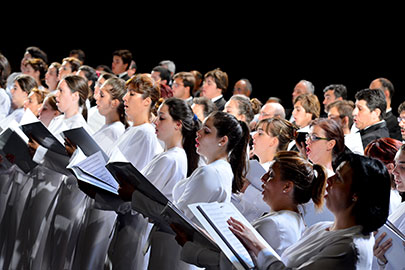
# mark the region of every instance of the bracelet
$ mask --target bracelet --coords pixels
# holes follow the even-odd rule
[[[388,262],[388,260],[385,260],[385,262],[381,261],[378,257],[377,259],[377,262],[379,266],[385,266]]]

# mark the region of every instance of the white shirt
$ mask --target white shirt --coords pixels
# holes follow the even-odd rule
[[[295,243],[300,239],[302,234],[306,228],[303,220],[300,214],[292,211],[286,210],[280,210],[282,211],[273,212],[273,211],[254,221],[252,224],[254,227],[260,234],[279,255],[283,253],[285,249]]]
[[[9,113],[11,105],[11,100],[5,89],[0,88],[0,121],[6,118]]]
[[[141,170],[152,160],[154,156],[162,152],[164,150],[159,143],[157,137],[155,133],[155,129],[150,123],[146,123],[141,125],[129,127],[120,137],[111,148],[112,150],[105,153],[110,157],[117,148],[133,166],[139,170]]]
[[[358,132],[354,133],[346,134],[344,136],[344,142],[347,147],[354,153],[362,155],[364,155],[364,150],[362,142],[360,133]]]
[[[187,156],[183,148],[174,147],[155,156],[141,172],[145,177],[171,201],[173,200],[172,195],[173,189],[175,185],[178,181],[187,177],[187,169],[188,165],[187,160]]]
[[[125,127],[123,123],[119,121],[117,121],[110,124],[106,124],[101,127],[93,136],[94,139],[104,152],[109,152],[114,144],[118,139],[125,131]]]
[[[187,206],[190,204],[200,202],[230,202],[231,199],[232,189],[233,174],[231,166],[226,160],[220,159],[207,165],[199,167],[187,178],[179,181],[175,186],[173,190],[173,201],[176,206],[185,213],[187,217],[198,223],[194,216]]]
[[[98,112],[97,106],[92,106],[88,111],[88,118],[87,120],[88,124],[94,132],[97,132],[105,123],[105,117]]]

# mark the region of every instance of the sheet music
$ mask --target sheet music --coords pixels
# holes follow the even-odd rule
[[[405,257],[405,237],[392,223],[387,220],[387,223],[380,227],[375,237],[376,239],[384,232],[387,234],[382,241],[384,242],[391,238],[392,240],[392,246],[388,249],[384,255],[388,261],[392,269],[405,269],[404,259]]]
[[[117,191],[119,186],[117,182],[105,166],[106,164],[103,156],[101,152],[98,152],[90,156],[85,159],[77,158],[79,160],[74,160],[66,167],[73,170],[78,179],[89,183],[117,194],[119,193]]]
[[[256,160],[249,160],[249,168],[247,172],[246,177],[251,184],[257,189],[261,191],[263,191],[261,178],[266,172],[266,171],[260,163]]]
[[[238,269],[249,269],[254,268],[254,263],[247,250],[240,241],[230,230],[227,221],[230,217],[232,217],[240,221],[252,230],[258,239],[265,244],[268,249],[271,250],[274,255],[277,259],[281,259],[278,255],[268,244],[262,237],[235,207],[230,203],[222,203],[215,202],[211,203],[197,203],[188,206],[198,220],[216,242],[221,249],[234,266]],[[238,255],[242,261],[242,262],[238,259]],[[228,244],[225,244],[227,240]]]

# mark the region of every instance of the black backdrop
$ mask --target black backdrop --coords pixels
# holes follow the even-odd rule
[[[349,98],[353,99],[355,92],[367,87],[374,78],[385,77],[392,81],[396,90],[393,106],[395,112],[400,102],[405,101],[405,78],[402,74],[405,57],[400,34],[392,30],[396,24],[387,25],[371,17],[358,24],[350,23],[343,24],[333,16],[309,21],[303,18],[291,19],[299,13],[291,14],[281,20],[261,16],[260,20],[246,21],[234,14],[219,21],[212,22],[198,15],[183,21],[171,20],[173,13],[168,17],[144,21],[140,26],[141,19],[135,16],[127,17],[116,26],[95,17],[90,19],[73,21],[71,16],[68,24],[65,20],[63,14],[55,20],[43,21],[39,24],[34,22],[30,27],[4,27],[8,31],[0,36],[0,50],[11,62],[14,71],[19,71],[19,63],[27,46],[38,46],[48,54],[49,62],[56,61],[60,62],[72,49],[82,48],[86,54],[85,63],[94,67],[100,64],[111,65],[112,52],[117,49],[130,49],[138,66],[138,72],[148,72],[162,60],[173,60],[178,71],[198,70],[203,73],[218,67],[228,73],[230,83],[226,97],[230,96],[235,82],[242,77],[250,80],[253,86],[253,96],[265,101],[269,96],[277,96],[282,99],[285,107],[291,107],[291,93],[294,86],[301,78],[312,81],[321,102],[323,98],[322,89],[331,83],[341,83],[346,85],[349,91]],[[108,17],[107,22],[114,19]],[[54,31],[51,27],[58,27]],[[340,20],[345,17],[341,14]]]

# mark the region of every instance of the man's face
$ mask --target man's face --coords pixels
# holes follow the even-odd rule
[[[370,110],[367,106],[367,102],[364,100],[356,100],[355,107],[353,111],[353,120],[356,126],[359,130],[361,130],[378,122],[379,120],[379,116],[376,111],[378,110],[370,111]]]

